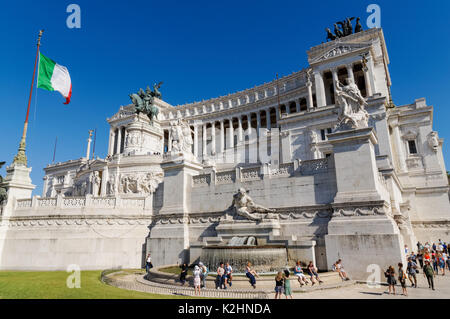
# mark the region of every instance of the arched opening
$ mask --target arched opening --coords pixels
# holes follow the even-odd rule
[[[363,70],[362,69],[362,64],[360,63],[358,64],[356,64],[353,69],[354,75],[355,83],[358,87],[363,97],[367,97],[366,83]]]
[[[261,127],[267,128],[267,124],[266,111],[259,111],[261,124],[260,123]]]
[[[277,123],[278,125],[276,118],[276,109],[274,108],[270,108],[270,113],[271,127],[277,127]]]
[[[300,104],[300,112],[308,110],[307,109],[307,102],[306,98],[301,98],[299,102]]]
[[[328,71],[324,73],[324,85],[325,89],[326,105],[330,105],[335,103],[334,88],[332,73],[329,71]]]
[[[297,112],[296,108],[296,104],[293,100],[291,103],[290,101],[289,108],[289,112],[291,113],[295,113]]]
[[[347,84],[347,78],[349,77],[348,75],[347,68],[340,68],[337,73],[338,75],[338,79],[340,82],[341,83],[345,85]]]

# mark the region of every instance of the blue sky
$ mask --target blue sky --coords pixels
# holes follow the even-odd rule
[[[129,104],[128,94],[157,81],[164,81],[162,91],[164,100],[174,105],[210,98],[230,93],[272,80],[277,72],[282,76],[307,67],[306,50],[325,41],[325,28],[348,16],[360,16],[364,24],[369,15],[366,11],[367,4],[376,3],[381,7],[381,22],[391,63],[389,67],[393,85],[392,90],[394,103],[398,105],[413,103],[415,98],[425,97],[429,105],[434,105],[434,128],[444,140],[444,157],[449,168],[450,153],[447,143],[450,139],[448,96],[450,88],[450,38],[449,34],[450,2],[446,1],[316,1],[134,1],[12,1],[4,2],[0,11],[0,24],[2,47],[0,54],[3,65],[0,75],[0,107],[3,130],[0,139],[0,159],[10,164],[16,152],[22,131],[35,55],[35,46],[38,30],[44,27],[41,52],[69,69],[73,85],[72,102],[66,107],[59,93],[37,90],[37,98],[33,96],[30,118],[27,153],[33,182],[38,186],[34,193],[41,195],[43,168],[52,161],[55,136],[59,137],[56,162],[79,158],[85,154],[88,130],[97,128],[96,155],[105,157],[109,128],[105,119],[115,113],[121,105]],[[81,29],[68,29],[66,8],[71,2],[81,6]],[[0,172],[4,176],[4,167]]]

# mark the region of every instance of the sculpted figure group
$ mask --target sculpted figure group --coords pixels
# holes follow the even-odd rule
[[[353,28],[352,23],[351,21],[355,19],[355,17],[349,17],[345,19],[345,20],[334,23],[334,35],[329,28],[325,29],[327,33],[327,41],[330,40],[332,41],[338,38],[344,37],[349,35],[353,33]],[[356,25],[354,29],[354,33],[357,33],[362,31],[362,27],[359,16],[356,20]]]
[[[172,144],[172,151],[176,152],[191,153],[191,147],[193,143],[192,134],[191,130],[188,124],[184,120],[179,119],[179,120],[171,122],[170,136]]]
[[[257,204],[255,204],[244,188],[239,188],[238,192],[233,196],[233,200],[231,208],[235,214],[249,220],[256,221],[260,221],[264,219],[278,219],[278,215],[274,213],[275,210],[267,208]]]
[[[130,174],[122,176],[120,185],[119,190],[122,193],[129,194],[133,193],[138,194],[149,194],[155,191],[159,184],[162,180],[162,174],[156,174],[151,172],[144,174]]]
[[[367,104],[359,89],[352,79],[348,77],[347,81],[348,85],[344,85],[339,81],[336,82],[336,105],[339,106],[338,115],[338,123],[336,129],[346,129],[363,128],[368,126],[368,122],[369,116],[365,108]]]
[[[158,83],[153,85],[153,89],[152,91],[148,85],[145,93],[142,88],[136,93],[130,94],[129,96],[132,102],[135,106],[135,112],[138,114],[142,112],[148,116],[151,122],[158,114],[159,110],[154,104],[154,98],[162,99],[162,95],[159,89],[163,82]]]

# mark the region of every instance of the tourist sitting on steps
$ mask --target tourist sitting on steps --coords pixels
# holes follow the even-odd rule
[[[256,289],[256,281],[255,276],[259,278],[259,276],[254,269],[251,268],[251,264],[248,260],[246,268],[246,275],[250,280],[250,282],[253,288]]]
[[[151,262],[151,257],[150,253],[149,253],[146,260],[146,272],[148,273],[151,268],[153,268],[153,266]]]
[[[296,266],[294,268],[294,275],[298,277],[298,282],[299,282],[301,286],[309,284],[308,283],[308,281],[306,277],[303,272],[301,265],[301,263],[299,260],[296,262]]]
[[[220,262],[220,264],[218,268],[217,269],[216,285],[216,289],[227,289],[225,283],[225,274],[224,263],[222,262]]]
[[[340,277],[343,281],[350,280],[350,279],[347,274],[343,267],[341,258],[333,265],[333,271],[337,271],[338,272]]]
[[[308,267],[307,271],[311,279],[312,285],[314,285],[318,280],[319,284],[321,284],[324,282],[319,278],[319,276],[317,272],[318,271],[316,267],[314,265],[312,261],[310,261],[308,265]]]

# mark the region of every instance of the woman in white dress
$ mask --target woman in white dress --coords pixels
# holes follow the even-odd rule
[[[196,265],[194,268],[193,277],[194,275],[194,287],[195,295],[200,295],[200,284],[201,286],[200,276],[201,272],[198,266]]]

